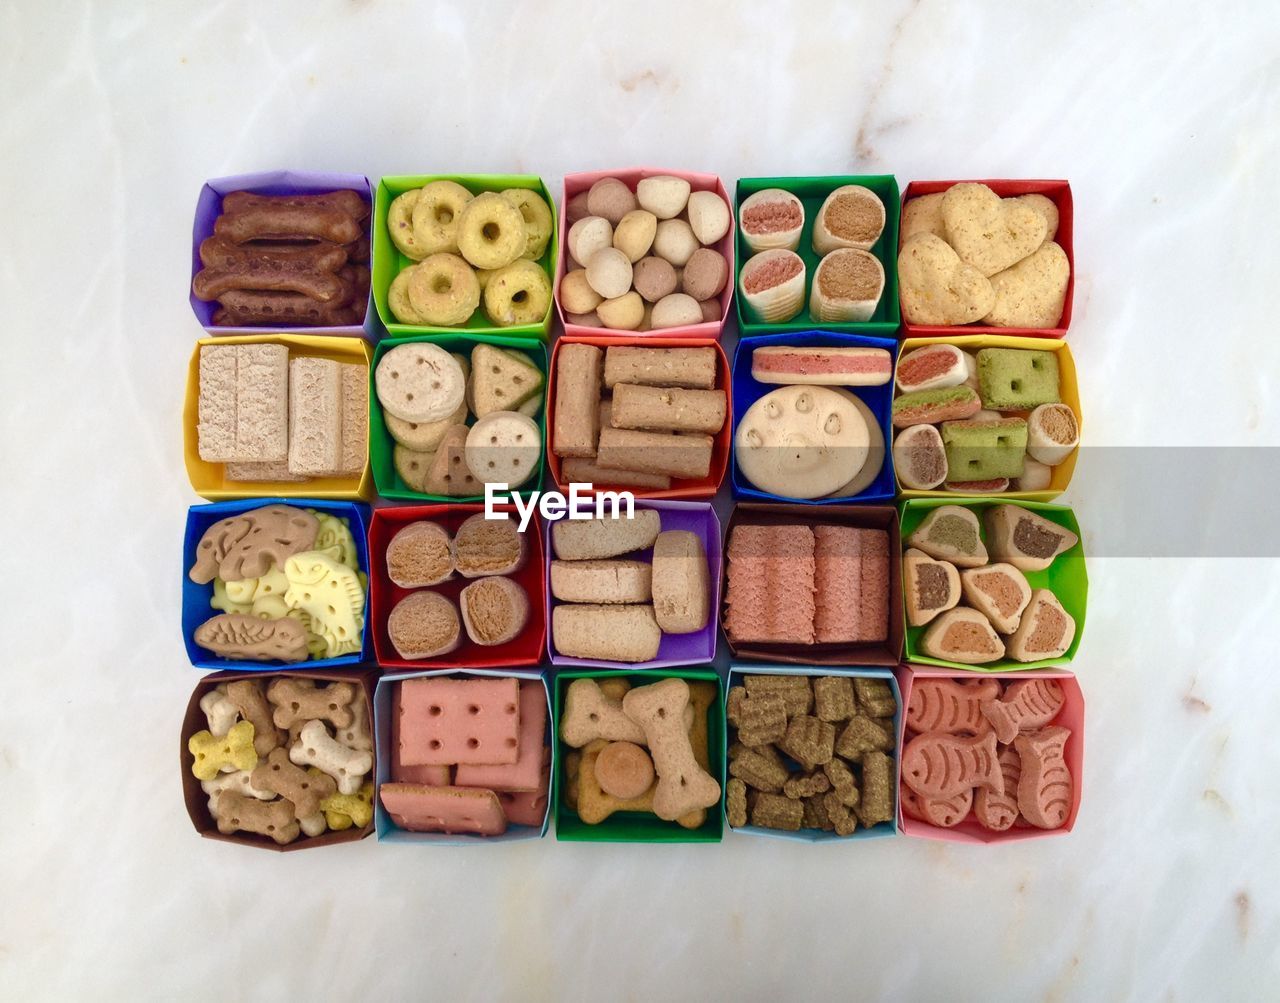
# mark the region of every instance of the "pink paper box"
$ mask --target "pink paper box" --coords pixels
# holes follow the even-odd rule
[[[999,681],[1005,684],[1033,677],[1057,679],[1064,690],[1065,704],[1053,724],[1070,729],[1072,734],[1066,745],[1066,761],[1073,780],[1072,807],[1066,823],[1058,829],[1049,830],[1016,826],[1003,832],[989,831],[972,817],[951,828],[937,827],[910,817],[903,811],[902,798],[898,797],[899,828],[906,836],[950,842],[977,844],[1001,843],[1064,835],[1074,828],[1082,799],[1084,732],[1084,698],[1077,679],[1071,672],[1061,669],[1041,669],[1028,672],[1001,674]],[[939,678],[972,681],[975,677],[969,672],[938,667],[901,665],[895,671],[901,693],[902,713],[899,725],[898,749],[904,748],[906,727],[906,709],[910,703],[912,686],[916,679]]]
[[[718,175],[677,170],[644,167],[620,170],[587,172],[565,175],[559,217],[561,246],[558,258],[555,287],[556,307],[567,335],[601,337],[616,333],[630,337],[646,337],[719,339],[731,305],[736,275],[734,246],[735,228],[733,202]],[[634,191],[639,180],[655,176],[674,176],[688,181],[693,191],[715,191],[724,201],[730,212],[730,226],[725,236],[711,247],[724,256],[729,268],[729,278],[720,296],[721,315],[718,321],[668,328],[646,332],[618,331],[602,327],[592,327],[571,323],[560,304],[559,289],[569,261],[567,207],[569,200],[604,178],[618,178]]]

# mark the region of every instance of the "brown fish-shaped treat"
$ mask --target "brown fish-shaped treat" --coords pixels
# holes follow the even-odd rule
[[[1039,729],[1053,721],[1062,709],[1065,702],[1065,695],[1061,686],[1056,680],[1038,678],[1009,684],[999,699],[985,699],[981,705],[981,712],[994,729],[999,743],[1006,744],[1012,742],[1018,733]]]
[[[1073,796],[1073,779],[1065,761],[1065,745],[1071,734],[1070,730],[1062,727],[1049,727],[1037,732],[1019,735],[1013,743],[1020,758],[1021,772],[1018,787],[1018,804],[1021,815],[1034,826],[1044,829],[1056,829],[1064,824],[1071,811]]]
[[[960,680],[944,679],[919,679],[913,683],[907,711],[907,727],[921,733],[932,732],[984,734],[991,727],[981,710],[983,703],[997,701],[1001,690],[999,682],[993,679]]]
[[[996,738],[992,731],[982,736],[964,737],[932,732],[917,736],[905,748],[902,755],[902,779],[917,793],[927,798],[949,798],[973,787],[985,787],[1003,793],[1003,778],[998,761]]]
[[[1021,758],[1013,748],[1005,747],[999,751],[999,762],[1004,778],[1004,792],[1000,795],[988,789],[978,789],[974,799],[974,816],[983,827],[995,831],[1009,830],[1019,818],[1017,795],[1021,768]]]

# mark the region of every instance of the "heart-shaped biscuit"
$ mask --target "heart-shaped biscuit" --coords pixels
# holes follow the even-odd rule
[[[986,276],[977,269],[963,262],[957,254],[945,241],[930,233],[919,233],[906,242],[899,254],[898,264],[901,304],[904,319],[909,323],[933,325],[952,325],[972,323],[987,315],[994,305],[994,293]]]
[[[1057,243],[1050,241],[1026,258],[1009,268],[991,277],[990,281],[995,297],[995,304],[984,319],[984,323],[1000,327],[1051,328],[1058,324],[1062,314],[1070,273],[1070,267],[1066,254]]]
[[[941,204],[941,213],[948,241],[962,260],[989,277],[1012,266],[1038,249],[1045,240],[1047,229],[1046,216],[1032,206],[1015,198],[1002,199],[985,185],[974,183],[956,184],[946,192]]]

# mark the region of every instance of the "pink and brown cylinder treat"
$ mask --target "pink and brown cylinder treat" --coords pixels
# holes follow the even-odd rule
[[[746,199],[739,208],[739,225],[744,241],[753,252],[780,248],[794,251],[798,248],[805,220],[803,203],[795,195],[782,189],[773,188],[757,192]]]
[[[746,262],[739,276],[739,292],[750,311],[764,323],[782,323],[795,317],[804,307],[806,272],[803,260],[795,252],[783,249],[761,251]]]
[[[761,383],[854,386],[878,386],[887,383],[891,377],[893,365],[890,353],[884,349],[861,347],[832,348],[780,345],[759,347],[752,352],[752,378]]]

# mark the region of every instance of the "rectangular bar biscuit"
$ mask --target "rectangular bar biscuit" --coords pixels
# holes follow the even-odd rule
[[[603,358],[604,353],[596,346],[583,344],[565,344],[559,349],[556,376],[557,381],[553,435],[553,451],[561,457],[590,457],[595,455],[599,428],[599,408]]]
[[[715,388],[716,370],[716,351],[711,347],[669,348],[650,348],[626,346],[616,346],[607,348],[605,355],[604,376],[605,387],[611,388],[621,383],[709,390]]]
[[[364,364],[341,364],[342,386],[341,459],[336,472],[338,476],[358,476],[362,474],[367,460],[369,411],[368,390],[368,370]]]
[[[268,344],[237,344],[236,401],[236,460],[263,462],[284,460],[288,454],[289,444],[288,426],[289,416],[289,354],[287,346]]]
[[[657,474],[664,474],[677,478],[705,478],[709,475],[713,441],[711,437],[703,434],[682,434],[640,431],[628,429],[609,428],[601,430],[596,459],[601,466]]]
[[[199,457],[206,462],[219,463],[237,460],[236,435],[236,395],[237,345],[206,345],[201,347],[199,357],[199,388],[197,430]]]
[[[341,454],[341,374],[339,364],[332,360],[308,357],[291,359],[289,385],[289,434],[288,467],[291,473],[309,476],[323,475],[337,469]]]
[[[618,428],[664,431],[714,433],[719,432],[724,424],[728,407],[724,390],[695,390],[651,387],[632,384],[618,384],[614,389],[610,420],[613,427]]]

